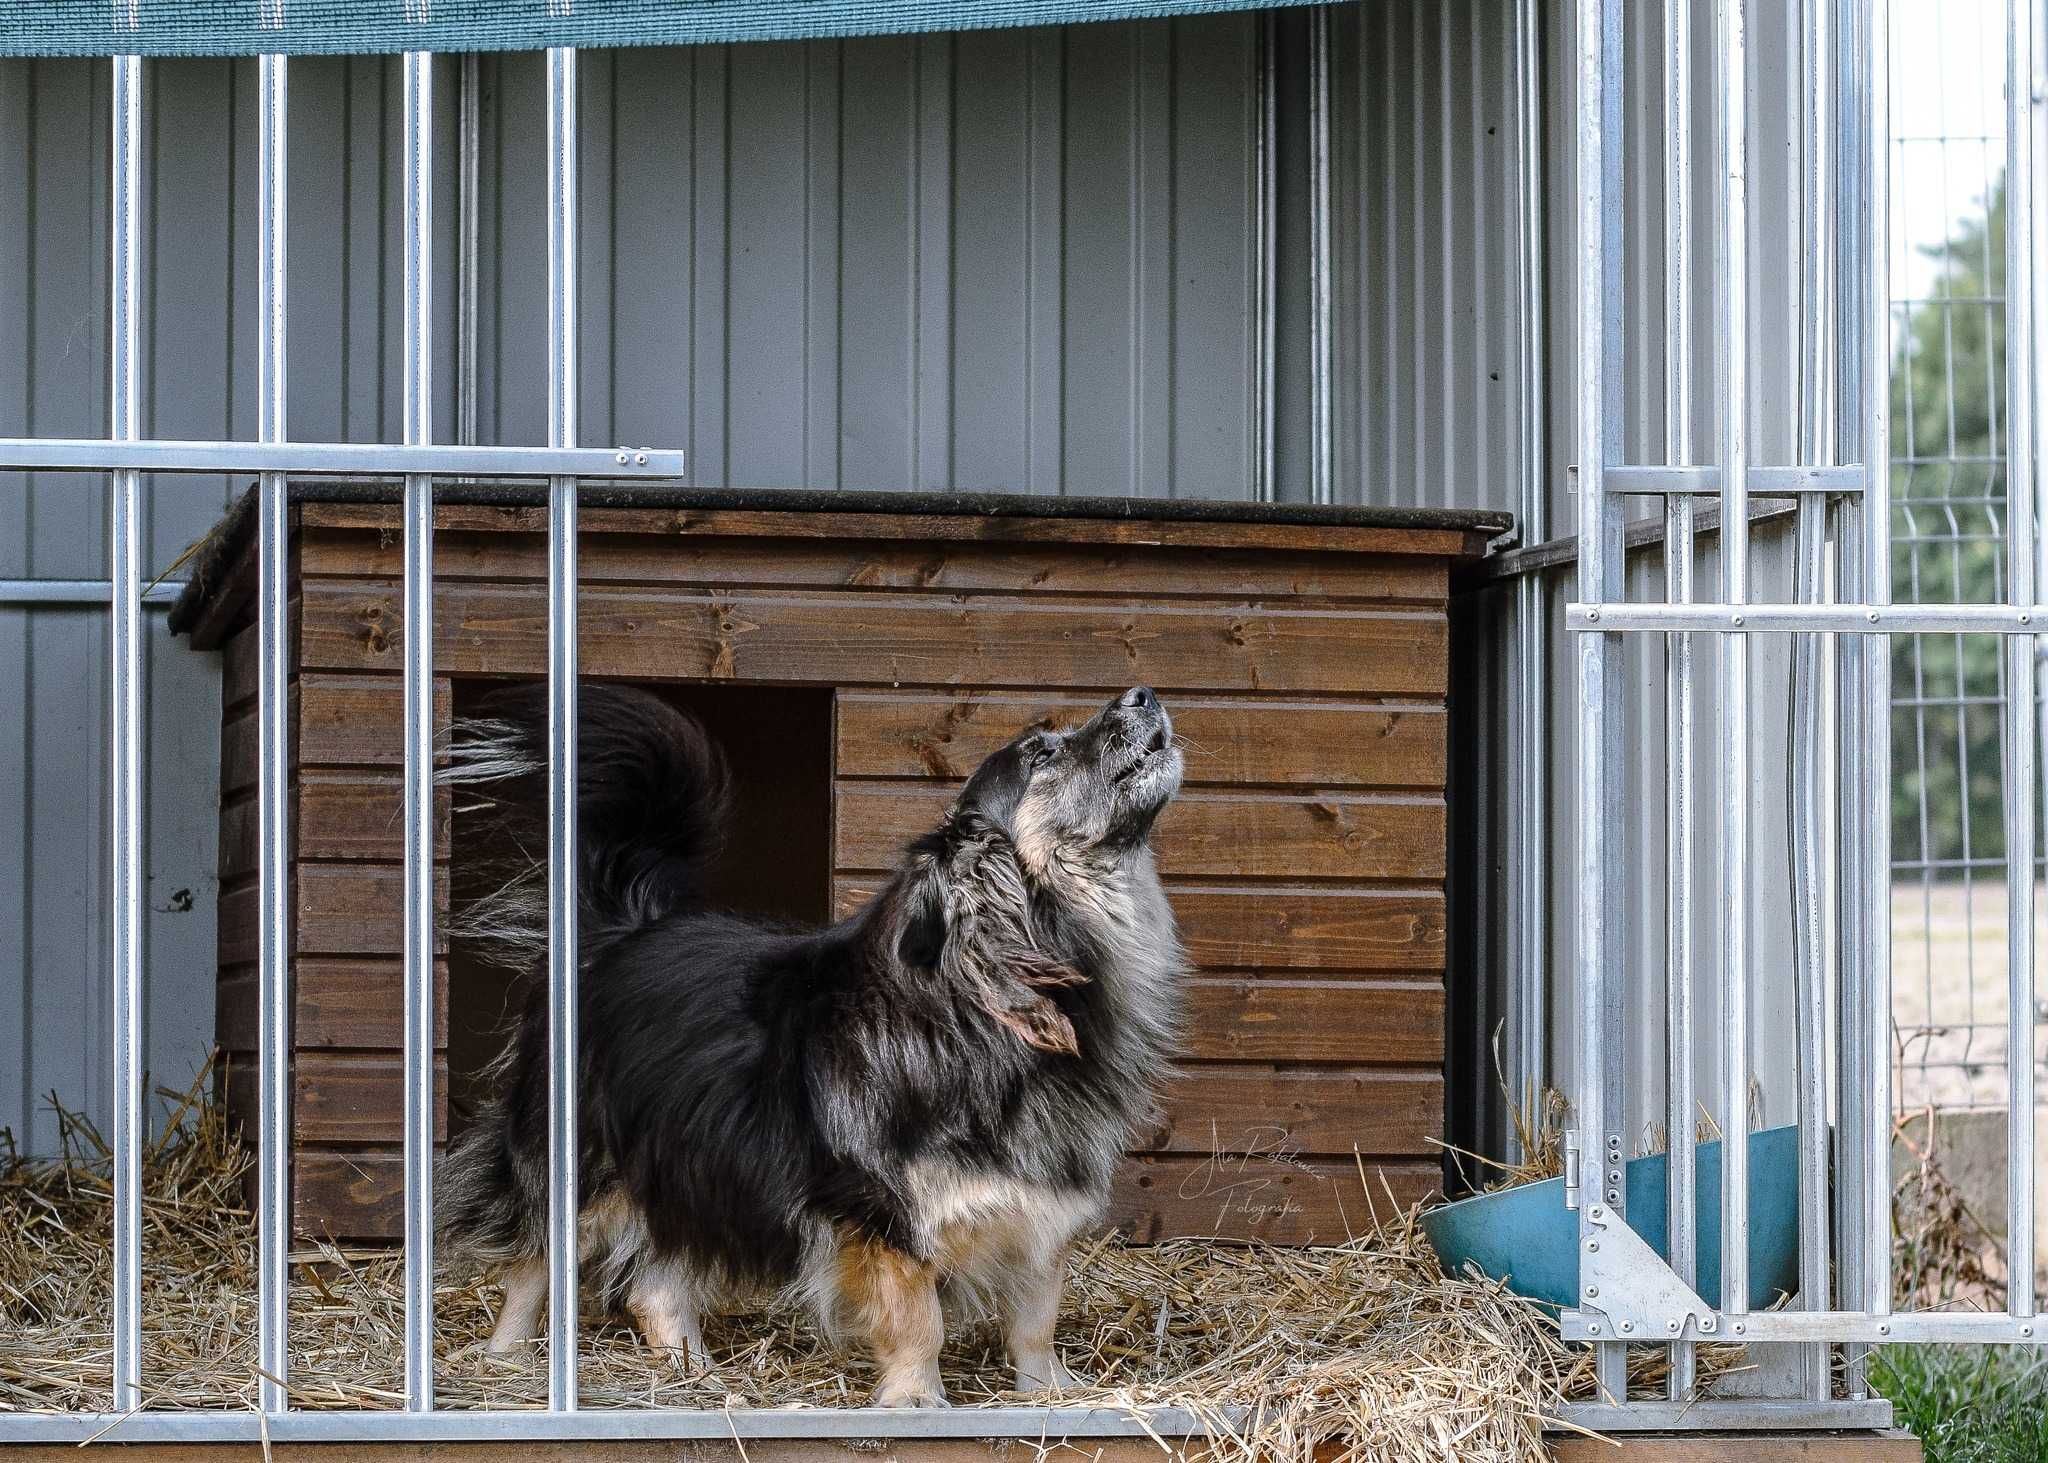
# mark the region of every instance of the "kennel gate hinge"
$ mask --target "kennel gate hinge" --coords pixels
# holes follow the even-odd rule
[[[1563,1137],[1563,1172],[1566,1208],[1571,1211],[1577,1211],[1580,1201],[1581,1148],[1579,1131],[1574,1128],[1566,1131]]]
[[[1718,1333],[1717,1312],[1677,1276],[1666,1262],[1613,1208],[1595,1201],[1587,1208],[1579,1258],[1579,1307],[1561,1314],[1562,1334],[1566,1340],[1668,1341],[1709,1339]]]

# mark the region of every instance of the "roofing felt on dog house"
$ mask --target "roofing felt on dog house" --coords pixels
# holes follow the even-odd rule
[[[1032,720],[1086,715],[1110,691],[1145,682],[1168,702],[1187,747],[1186,789],[1159,824],[1154,842],[1195,973],[1185,1067],[1119,1186],[1116,1215],[1139,1235],[1250,1235],[1296,1243],[1343,1237],[1363,1167],[1405,1200],[1438,1183],[1443,1122],[1447,712],[1450,572],[1509,525],[1488,513],[984,495],[591,488],[581,518],[581,660],[585,676],[648,685],[698,712],[733,753],[742,801],[724,892],[736,907],[805,919],[846,911],[872,892],[907,841],[930,827],[978,760]],[[389,487],[346,484],[296,492],[293,575],[294,1190],[300,1229],[369,1239],[398,1231],[401,1091],[401,544]],[[545,516],[533,494],[497,484],[441,488],[436,537],[436,699],[443,721],[494,683],[546,674]],[[232,1107],[253,1101],[254,991],[254,648],[246,501],[214,533],[172,622],[198,649],[225,653],[218,1023]],[[518,990],[458,947],[436,964],[444,1135]],[[445,901],[477,855],[444,795],[435,818]]]

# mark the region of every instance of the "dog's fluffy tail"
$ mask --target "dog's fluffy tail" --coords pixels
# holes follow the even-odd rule
[[[696,719],[641,690],[601,684],[579,686],[578,771],[578,921],[582,963],[619,938],[701,901],[704,869],[720,843],[731,796],[726,762]],[[497,850],[487,875],[488,891],[457,908],[450,933],[469,939],[493,962],[532,972],[545,960],[547,932],[547,707],[545,685],[495,692],[479,716],[456,723],[442,780],[453,786],[460,809],[485,811],[494,827],[486,842]]]

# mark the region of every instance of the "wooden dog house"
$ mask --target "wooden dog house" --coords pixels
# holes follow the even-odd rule
[[[1339,1239],[1362,1204],[1360,1168],[1406,1200],[1439,1184],[1444,1116],[1447,695],[1450,575],[1507,525],[1498,514],[1224,503],[794,492],[612,491],[591,487],[582,513],[580,639],[583,674],[659,687],[704,716],[734,759],[742,803],[721,896],[734,907],[822,920],[859,902],[986,752],[1038,717],[1083,715],[1111,692],[1139,682],[1157,687],[1189,743],[1186,791],[1160,822],[1155,844],[1196,973],[1184,1068],[1120,1183],[1116,1217],[1142,1239],[1197,1233],[1301,1243]],[[370,1239],[399,1232],[401,1104],[401,553],[398,514],[383,487],[305,487],[292,507],[293,1187],[300,1231]],[[254,1130],[256,766],[252,516],[247,498],[215,533],[171,624],[224,658],[218,1012],[230,1107]],[[443,723],[497,681],[546,674],[545,513],[524,489],[449,484],[436,514],[436,704]],[[457,946],[437,963],[440,1128],[461,1122],[464,1094],[519,993]],[[465,832],[443,797],[435,812],[443,905],[463,877]]]

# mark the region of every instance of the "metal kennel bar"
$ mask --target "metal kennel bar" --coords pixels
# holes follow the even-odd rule
[[[432,1164],[435,1129],[434,1076],[434,867],[433,524],[432,477],[410,472],[403,485],[404,910],[403,977],[405,1406],[416,1413],[432,1410],[434,1353]],[[433,56],[411,51],[404,56],[402,97],[403,239],[402,365],[405,442],[411,448],[426,445],[432,438],[433,194]]]
[[[548,555],[549,911],[548,977],[549,1027],[548,1093],[550,1106],[548,1315],[550,1408],[563,1413],[577,1408],[578,1175],[577,1006],[577,643],[577,482],[573,476],[553,476],[549,483]],[[549,446],[573,447],[578,429],[577,53],[555,47],[547,52]]]
[[[2035,1315],[2034,1104],[2036,790],[2039,786],[2037,667],[2041,641],[2028,635],[2007,637],[2004,718],[2008,916],[2008,1004],[2007,1309],[2017,1321]],[[2007,589],[2012,603],[2025,604],[2039,597],[2038,523],[2042,418],[2037,414],[2039,321],[2034,270],[2039,222],[2034,173],[2040,142],[2037,133],[2048,69],[2042,66],[2041,18],[2034,0],[2012,0],[2009,6],[2007,101],[2008,166],[2006,187],[2008,348]]]
[[[108,643],[110,700],[109,833],[110,952],[113,1026],[113,1212],[112,1395],[116,1411],[140,1404],[141,1395],[141,1158],[144,1122],[141,939],[141,633],[138,595],[131,588],[139,578],[139,473],[130,465],[113,473],[108,510],[108,575],[113,586]],[[119,442],[139,436],[138,340],[141,131],[143,96],[142,62],[138,56],[119,56],[112,60],[110,230],[109,437]]]
[[[1696,1285],[1694,1206],[1694,1132],[1695,1084],[1691,1054],[1679,1034],[1689,1032],[1695,1007],[1694,934],[1695,843],[1693,774],[1695,746],[1693,641],[1684,633],[1665,637],[1666,724],[1671,750],[1666,792],[1667,1127],[1667,1207],[1670,1263],[1676,1276],[1689,1287]],[[1663,297],[1665,458],[1670,468],[1689,468],[1693,452],[1692,206],[1693,0],[1665,0],[1666,49]],[[1667,599],[1680,603],[1692,599],[1696,536],[1695,495],[1678,490],[1665,498],[1664,570]],[[1695,1382],[1696,1358],[1692,1342],[1674,1343],[1666,1391],[1673,1400],[1689,1399]]]
[[[1509,783],[1524,793],[1507,801],[1510,841],[1509,1074],[1514,1102],[1533,1109],[1549,1082],[1548,958],[1550,722],[1549,635],[1545,587],[1539,575],[1521,575],[1516,581],[1514,606],[1515,664],[1509,712]],[[1517,486],[1519,542],[1538,545],[1548,537],[1549,464],[1545,417],[1544,215],[1542,205],[1542,0],[1516,0],[1514,19],[1514,84],[1520,195],[1516,218],[1516,290],[1519,306],[1520,477]]]
[[[288,676],[287,477],[268,470],[258,483],[258,932],[258,1155],[257,1164],[259,1405],[264,1412],[281,1412],[287,1403],[289,1349],[287,1339],[291,1102],[288,1048],[291,1030],[288,783]],[[282,443],[287,433],[286,354],[288,62],[273,54],[258,60],[258,438],[265,444]]]

